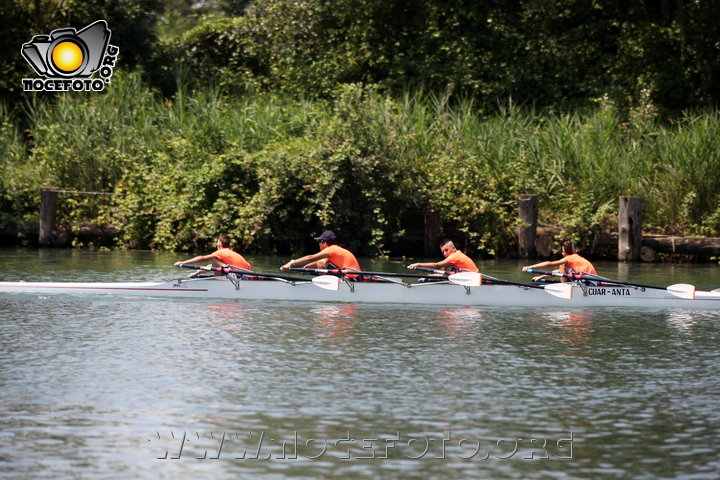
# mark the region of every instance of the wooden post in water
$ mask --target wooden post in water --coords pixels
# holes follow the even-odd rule
[[[39,236],[38,240],[40,246],[48,246],[52,244],[54,240],[53,231],[55,227],[58,192],[59,188],[53,187],[42,187],[41,192],[40,219],[39,230]]]
[[[518,235],[519,255],[523,258],[527,258],[535,253],[535,242],[537,227],[537,214],[538,210],[537,199],[537,195],[533,194],[519,194],[519,216],[524,225],[518,227]]]
[[[643,221],[642,202],[642,198],[621,196],[619,199],[619,220],[618,253],[618,259],[624,261],[637,261],[640,257],[642,242],[642,225]]]
[[[433,210],[429,210],[425,213],[424,220],[424,255],[429,256],[436,256],[439,248],[438,244],[440,240],[439,237],[441,225],[441,218],[439,212]]]

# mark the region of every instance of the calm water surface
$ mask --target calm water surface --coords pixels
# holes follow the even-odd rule
[[[0,478],[251,478],[594,478],[720,478],[720,350],[720,312],[595,310],[581,311],[223,301],[180,301],[74,296],[0,295]],[[181,256],[161,253],[0,250],[0,266],[7,280],[122,281],[168,279],[184,273],[169,266]],[[663,284],[686,282],[705,288],[720,287],[719,265],[600,265],[595,266],[606,276]],[[518,262],[483,262],[480,268],[495,276],[524,281]],[[286,258],[249,257],[255,268],[274,271]],[[402,263],[365,261],[365,268],[401,271]]]

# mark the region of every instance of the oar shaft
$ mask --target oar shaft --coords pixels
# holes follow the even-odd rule
[[[444,270],[435,269],[426,267],[415,267],[411,269],[413,270],[424,271],[436,274],[445,275],[446,275],[453,273],[448,271]]]
[[[418,278],[429,278],[431,275],[414,274],[410,274],[390,272],[383,272],[363,271],[351,270],[350,274],[351,273],[356,274],[360,274],[370,276],[378,276],[395,277]]]
[[[543,275],[547,275],[559,277],[563,277],[567,278],[568,274],[557,272],[541,270],[529,268],[528,267],[525,271],[528,273],[537,273]]]
[[[335,275],[346,275],[348,274],[353,275],[376,276],[395,277],[418,278],[429,278],[431,275],[423,275],[387,272],[377,272],[349,269],[319,269],[297,268],[288,268],[289,271],[301,273],[326,274]]]
[[[496,278],[482,273],[482,279],[487,280],[493,283],[504,285],[514,285],[532,288],[544,288],[541,286],[535,285],[530,283],[520,282],[513,281]],[[453,273],[452,272],[441,270],[424,267],[414,267],[415,270],[427,271],[432,273],[445,275]]]
[[[307,273],[319,275],[340,275],[343,273],[338,269],[320,269],[292,267],[287,270],[291,272],[302,273],[300,274]]]
[[[301,273],[326,274],[333,275],[344,275],[348,274],[379,277],[394,277],[417,278],[433,278],[433,275],[425,275],[385,272],[379,272],[350,269],[318,269],[296,268],[290,268],[289,271]],[[501,279],[482,274],[482,278],[497,284],[510,285],[514,285],[532,288],[544,288],[530,283],[519,282]],[[421,267],[416,267],[416,270],[426,271],[432,273],[442,273],[444,276],[452,272]]]
[[[543,289],[543,286],[530,283],[511,281],[497,278],[484,274],[482,276],[484,282],[486,280],[493,283],[504,285],[514,285],[532,288],[536,288]]]
[[[616,280],[588,273],[570,274],[533,269],[528,268],[525,272],[532,273],[537,273],[545,275],[549,275],[577,280],[582,279],[596,281],[607,282],[615,284],[662,290],[666,290],[666,287],[641,283]]]
[[[665,290],[667,289],[667,287],[634,282],[629,282],[616,280],[598,276],[590,274],[586,274],[581,276],[577,277],[580,278],[584,277],[590,280],[594,280],[622,285],[633,286],[652,289]]]
[[[177,264],[178,267],[196,269],[194,270],[212,271],[226,274],[231,273],[254,276],[279,279],[291,281],[308,282],[309,280],[301,278],[301,277],[285,275],[279,275],[271,273],[255,272],[256,271],[247,270],[236,267],[232,268],[228,267],[200,266],[196,265],[184,264]]]

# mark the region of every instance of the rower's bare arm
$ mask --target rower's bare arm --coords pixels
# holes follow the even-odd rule
[[[568,261],[564,258],[559,260],[553,261],[546,261],[538,263],[533,265],[527,266],[522,267],[522,271],[525,272],[529,269],[534,269],[548,267],[561,265],[566,263]]]
[[[208,255],[203,255],[197,256],[187,260],[178,262],[175,263],[174,266],[178,266],[180,264],[184,264],[200,262],[211,260],[213,257],[214,259],[214,254],[210,254]]]
[[[281,270],[286,271],[290,268],[295,267],[305,267],[308,263],[315,262],[322,259],[326,258],[329,256],[327,253],[319,252],[318,253],[305,256],[295,260],[291,260],[281,267]]]
[[[436,262],[414,263],[408,266],[409,269],[414,269],[417,267],[427,268],[442,269],[450,266],[450,262],[447,260],[441,260],[443,261]]]

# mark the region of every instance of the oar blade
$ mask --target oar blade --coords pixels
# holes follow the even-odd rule
[[[695,299],[695,286],[688,284],[675,284],[667,287],[667,291],[673,295],[685,299]]]
[[[448,280],[452,283],[460,285],[469,287],[474,286],[480,286],[482,283],[482,276],[480,273],[472,272],[460,272],[462,273],[453,274],[448,277]]]
[[[317,286],[324,289],[329,290],[338,291],[340,283],[340,278],[336,276],[330,275],[321,275],[312,279],[312,283]]]
[[[557,297],[570,300],[572,298],[573,288],[570,283],[556,283],[554,284],[549,284],[544,286],[545,292]]]

